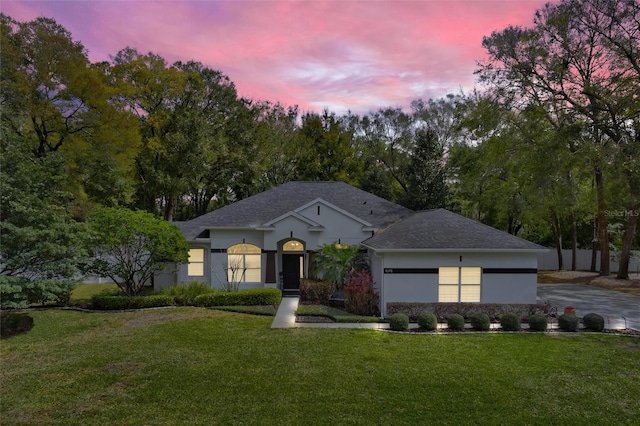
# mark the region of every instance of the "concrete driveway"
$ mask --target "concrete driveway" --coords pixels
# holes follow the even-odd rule
[[[538,284],[537,294],[539,303],[549,302],[557,307],[559,314],[563,314],[565,306],[573,306],[576,310],[576,316],[581,317],[589,313],[597,313],[605,318],[605,328],[620,329],[625,329],[625,319],[627,328],[640,331],[640,296],[633,295],[583,284]]]

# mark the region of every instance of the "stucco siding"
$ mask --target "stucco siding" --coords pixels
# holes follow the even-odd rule
[[[530,273],[528,274],[483,274],[482,280],[481,299],[481,303],[536,303],[537,297],[537,274]]]

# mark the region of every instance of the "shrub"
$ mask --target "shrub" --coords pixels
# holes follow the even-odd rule
[[[32,317],[25,313],[7,313],[3,312],[0,316],[0,337],[7,337],[18,334],[25,333],[32,329],[34,325],[34,322]]]
[[[304,302],[308,302],[316,304],[328,305],[330,301],[330,298],[336,288],[335,284],[330,282],[302,279],[300,285],[300,300]]]
[[[406,314],[396,313],[391,316],[389,322],[391,330],[396,331],[404,331],[408,328],[409,322],[409,318]]]
[[[490,326],[491,322],[489,316],[484,313],[477,313],[471,317],[470,321],[471,325],[474,330],[482,331],[486,331],[490,330]]]
[[[417,319],[420,314],[425,311],[433,312],[439,320],[445,320],[450,314],[457,313],[468,319],[476,313],[484,312],[493,320],[499,320],[503,312],[510,312],[514,313],[524,320],[535,313],[544,314],[546,306],[543,304],[506,304],[476,303],[440,303],[434,302],[430,303],[418,302],[406,303],[408,302],[388,302],[386,305],[386,311],[389,316],[395,313],[403,313],[407,315],[412,319]]]
[[[178,284],[158,291],[157,294],[170,296],[175,300],[175,304],[183,306],[195,304],[195,299],[198,295],[213,293],[215,290],[206,283],[194,281],[187,284]]]
[[[374,288],[374,284],[373,277],[370,272],[363,270],[359,271],[353,268],[349,273],[349,279],[347,284],[344,289],[344,293],[346,297],[345,304],[346,310],[351,313],[364,316],[374,316],[379,315],[379,297]]]
[[[453,331],[463,331],[464,329],[465,322],[464,321],[464,317],[459,314],[455,313],[448,316],[447,320],[447,324],[449,329]]]
[[[115,310],[138,309],[157,307],[172,306],[173,304],[173,297],[166,295],[134,296],[117,296],[100,294],[92,297],[92,307],[97,310]]]
[[[217,291],[213,293],[200,295],[195,298],[195,305],[204,307],[225,306],[246,306],[269,305],[276,305],[280,303],[281,297],[281,291],[273,288],[254,288],[232,292]]]
[[[521,327],[521,321],[519,316],[513,313],[506,313],[501,316],[500,322],[501,326],[504,331],[519,331]]]
[[[604,330],[604,318],[596,313],[588,313],[583,318],[583,323],[586,329],[599,332]]]
[[[547,330],[547,318],[543,315],[539,314],[535,314],[530,316],[528,322],[530,331],[543,332]]]
[[[558,319],[558,326],[561,330],[570,332],[574,332],[578,330],[579,323],[578,319],[575,315],[571,314],[562,314]]]
[[[418,318],[418,325],[423,329],[428,331],[432,331],[437,329],[437,324],[438,322],[436,317],[433,313],[429,312],[423,312]]]

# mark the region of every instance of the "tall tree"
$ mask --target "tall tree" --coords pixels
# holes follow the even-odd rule
[[[404,204],[408,207],[417,210],[440,208],[445,207],[447,194],[447,189],[445,181],[445,167],[444,150],[435,132],[427,128],[416,130],[415,137],[415,143],[408,168],[409,179],[408,184],[407,200]]]

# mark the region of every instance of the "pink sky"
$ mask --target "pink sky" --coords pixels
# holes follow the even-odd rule
[[[299,106],[304,110],[318,111],[326,107],[339,114],[351,111],[361,113],[389,106],[407,108],[412,100],[442,97],[448,93],[468,92],[474,88],[476,63],[484,57],[481,41],[483,37],[508,25],[531,26],[535,11],[544,5],[544,0],[390,1],[159,1],[114,0],[80,1],[21,1],[1,0],[0,11],[20,21],[28,21],[40,16],[53,18],[87,48],[91,61],[107,60],[125,46],[135,47],[142,53],[155,52],[170,62],[196,60],[229,76],[241,96]]]

